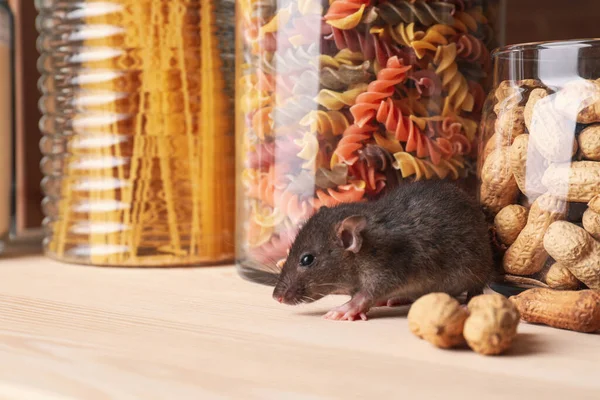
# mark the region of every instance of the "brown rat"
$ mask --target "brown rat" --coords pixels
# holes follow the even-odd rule
[[[378,200],[367,203],[349,203],[330,208],[321,208],[300,230],[290,250],[272,296],[278,301],[290,305],[315,301],[329,294],[341,294],[353,296],[350,301],[326,314],[325,318],[343,320],[366,319],[366,313],[373,306],[413,301],[429,292],[445,292],[456,297],[465,292],[472,294],[480,293],[494,276],[495,272],[487,226],[484,215],[479,206],[464,192],[453,184],[442,181],[426,181],[400,186]]]

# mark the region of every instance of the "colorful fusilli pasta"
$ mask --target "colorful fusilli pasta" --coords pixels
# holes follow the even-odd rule
[[[330,3],[330,6],[327,12],[323,18],[330,25],[339,29],[351,29],[357,26],[361,22],[366,5],[370,3],[370,0],[335,0]]]
[[[339,110],[345,107],[354,105],[358,96],[367,90],[367,84],[358,84],[342,92],[326,89],[321,90],[315,99],[318,104],[330,110]]]
[[[414,175],[415,180],[438,178],[441,179],[449,178],[454,179],[459,179],[461,170],[464,166],[463,162],[459,159],[455,159],[443,160],[437,165],[426,159],[419,158],[414,156],[409,153],[404,152],[394,154],[395,161],[394,164],[394,168],[400,170],[403,178],[409,177]]]
[[[332,135],[337,136],[342,134],[350,124],[347,115],[339,111],[334,111],[312,110],[298,122],[303,126],[308,126],[312,132],[316,132],[321,135],[326,136]]]

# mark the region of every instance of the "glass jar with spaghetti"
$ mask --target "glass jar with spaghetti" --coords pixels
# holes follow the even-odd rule
[[[342,202],[368,201],[399,185],[422,179],[450,179],[467,188],[474,187],[477,130],[486,91],[491,82],[490,50],[502,43],[504,2],[499,0],[282,0],[244,0],[237,3],[238,34],[237,109],[236,129],[238,144],[238,271],[249,279],[266,282],[277,273],[277,261],[285,257],[299,224],[323,205],[333,206]]]
[[[98,265],[125,266],[171,266],[232,261],[234,257],[234,160],[233,107],[234,7],[233,0],[35,0],[38,11],[40,88],[43,93],[39,103],[43,114],[40,125],[43,136],[41,141],[44,201],[45,252],[48,256],[64,261]]]

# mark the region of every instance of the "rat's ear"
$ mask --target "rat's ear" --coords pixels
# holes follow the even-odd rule
[[[355,216],[348,217],[340,223],[337,229],[337,234],[338,242],[343,246],[345,250],[351,251],[355,253],[359,252],[362,245],[363,238],[362,237],[362,232],[366,226],[367,222],[364,216],[355,215]]]

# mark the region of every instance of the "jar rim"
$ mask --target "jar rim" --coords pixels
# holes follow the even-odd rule
[[[495,49],[491,54],[492,58],[502,58],[508,56],[514,56],[517,54],[533,50],[552,50],[572,48],[587,48],[600,47],[600,38],[586,38],[584,39],[578,39],[562,40],[548,41],[530,42],[508,45]]]

